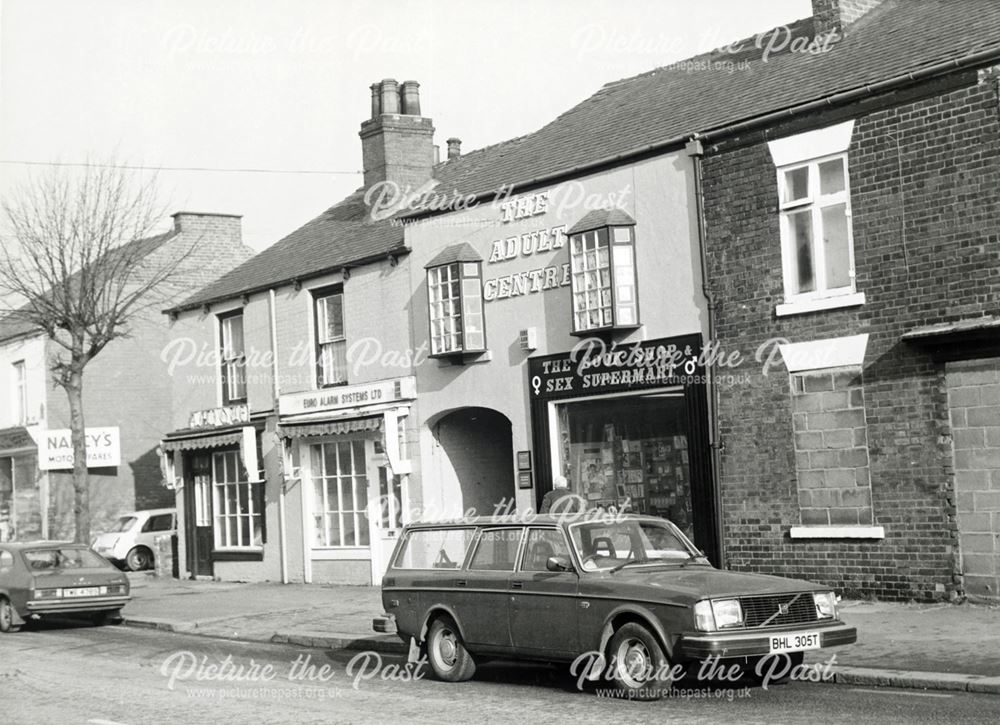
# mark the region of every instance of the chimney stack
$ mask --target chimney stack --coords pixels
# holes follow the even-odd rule
[[[454,159],[460,157],[461,153],[461,140],[457,138],[453,137],[448,139],[447,140],[447,156],[448,160]]]
[[[819,36],[834,31],[839,35],[845,34],[851,25],[883,2],[883,0],[812,0],[813,19],[815,35]]]
[[[384,181],[395,183],[403,189],[407,187],[418,188],[431,179],[434,162],[433,135],[434,130],[431,119],[420,116],[419,82],[406,81],[399,85],[395,79],[385,79],[371,86],[372,117],[361,124],[360,136],[362,141],[364,180],[365,189]]]

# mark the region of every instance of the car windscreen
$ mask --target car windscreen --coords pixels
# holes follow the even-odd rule
[[[696,554],[676,528],[667,522],[625,520],[610,522],[590,522],[573,525],[571,529],[571,538],[585,570],[615,567],[629,562],[643,564],[690,561]]]
[[[92,551],[82,548],[40,548],[38,549],[27,549],[22,552],[28,568],[34,571],[79,569],[102,568],[109,568],[111,565]]]
[[[134,517],[125,516],[118,519],[114,525],[109,530],[110,533],[115,533],[128,532],[135,524],[138,518]]]

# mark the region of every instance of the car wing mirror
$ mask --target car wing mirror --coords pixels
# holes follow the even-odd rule
[[[573,571],[573,567],[568,557],[562,556],[550,556],[546,562],[546,569],[551,572],[562,572]]]

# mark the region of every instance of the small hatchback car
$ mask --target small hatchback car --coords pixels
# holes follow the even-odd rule
[[[527,523],[488,517],[457,522],[410,524],[403,531],[383,580],[382,598],[386,613],[373,621],[375,631],[397,633],[405,641],[414,640],[424,651],[434,676],[447,681],[465,681],[474,675],[477,661],[488,658],[528,659],[555,662],[588,662],[589,679],[609,678],[620,695],[640,699],[658,698],[677,676],[677,665],[687,671],[713,655],[723,668],[738,662],[752,676],[761,660],[771,655],[784,655],[786,670],[802,661],[804,651],[854,643],[857,631],[838,619],[835,593],[824,587],[786,578],[717,570],[674,525],[663,519],[633,515],[609,517],[560,517],[539,515]]]
[[[95,538],[92,547],[96,552],[118,565],[126,568],[131,571],[140,571],[154,568],[156,563],[157,537],[176,534],[175,509],[168,508],[139,511],[122,515],[108,532],[101,534]]]
[[[96,623],[101,624],[118,616],[121,609],[130,600],[130,587],[127,577],[109,562],[83,545],[54,542],[0,543],[0,633],[16,631],[27,619],[36,620],[49,615],[86,614]]]

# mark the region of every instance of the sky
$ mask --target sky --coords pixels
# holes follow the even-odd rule
[[[433,119],[442,156],[449,136],[461,138],[463,153],[536,130],[610,81],[640,73],[811,14],[809,0],[534,0],[389,0],[362,2],[323,0],[0,0],[0,196],[9,194],[25,176],[50,164],[112,159],[145,168],[154,168],[165,206],[169,209],[243,214],[243,240],[259,252],[361,186],[360,123],[370,115],[370,84],[384,78],[420,81],[422,114]],[[194,168],[244,171],[183,171]]]

